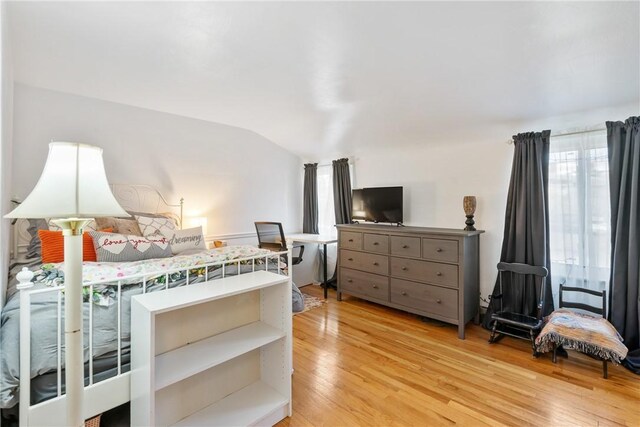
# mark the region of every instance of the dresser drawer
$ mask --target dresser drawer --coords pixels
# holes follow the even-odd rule
[[[389,237],[386,235],[373,234],[365,233],[363,239],[363,251],[382,253],[387,254],[389,253]]]
[[[453,319],[458,319],[458,291],[456,290],[402,280],[392,278],[390,284],[390,298],[391,302],[423,311],[436,315]]]
[[[393,276],[415,280],[452,287],[458,287],[458,267],[454,265],[418,260],[391,257],[390,264],[391,275]]]
[[[422,238],[422,258],[438,261],[457,263],[459,259],[458,256],[458,241],[436,239],[426,238]]]
[[[340,290],[343,292],[349,292],[385,301],[389,300],[389,277],[359,271],[346,268],[340,268]]]
[[[406,256],[415,257],[420,257],[420,238],[416,237],[391,236],[391,254],[394,255]]]
[[[373,254],[352,251],[344,249],[340,251],[340,266],[369,272],[377,274],[388,275],[388,256]]]
[[[350,232],[344,231],[340,233],[340,239],[339,243],[341,248],[360,250],[362,249],[362,233],[354,232]]]

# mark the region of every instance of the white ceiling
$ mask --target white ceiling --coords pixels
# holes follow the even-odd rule
[[[352,154],[371,147],[427,143],[434,140],[472,137],[488,127],[632,103],[640,103],[640,2],[399,2],[289,3],[138,2],[122,3],[11,3],[9,12],[16,82],[252,129],[307,160],[334,154]]]

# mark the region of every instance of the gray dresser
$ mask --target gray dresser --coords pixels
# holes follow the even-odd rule
[[[344,293],[367,300],[452,324],[458,325],[458,337],[464,340],[466,323],[477,317],[479,309],[479,235],[484,232],[422,227],[352,224],[348,225],[338,225],[338,301]]]

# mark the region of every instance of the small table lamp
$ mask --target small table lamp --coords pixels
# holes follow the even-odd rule
[[[67,417],[66,426],[84,426],[83,410],[84,376],[82,317],[82,238],[83,228],[92,218],[106,216],[128,216],[127,212],[118,204],[109,187],[104,167],[101,148],[77,143],[55,142],[49,145],[48,157],[41,176],[31,193],[18,207],[4,217],[7,218],[54,218],[53,222],[62,227],[64,239],[65,344],[65,370]]]

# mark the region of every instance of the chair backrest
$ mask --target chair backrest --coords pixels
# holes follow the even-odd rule
[[[511,272],[516,274],[525,275],[533,275],[541,277],[546,277],[548,274],[548,268],[541,266],[534,266],[526,264],[520,263],[511,263],[501,262],[497,264],[497,269],[501,272]]]
[[[503,285],[505,281],[504,277],[507,273],[509,276],[509,284],[513,285],[517,283],[525,286],[528,280],[532,280],[534,286],[538,286],[538,281],[540,288],[539,300],[537,306],[537,318],[541,320],[544,305],[546,300],[545,279],[548,275],[548,269],[542,266],[536,266],[520,263],[511,263],[501,262],[496,265],[499,272],[500,289],[503,294],[504,292]]]
[[[600,315],[604,318],[606,318],[606,291],[598,291],[582,288],[565,286],[560,283],[559,292],[559,308],[575,308],[591,312],[592,313]],[[571,302],[564,300],[563,292],[573,292],[587,294],[602,298],[602,306],[598,307],[587,304],[575,302]]]
[[[260,248],[263,248],[278,251],[286,251],[287,249],[286,241],[282,225],[280,222],[255,222],[256,231]]]

